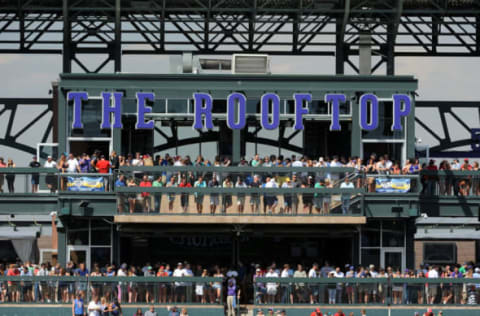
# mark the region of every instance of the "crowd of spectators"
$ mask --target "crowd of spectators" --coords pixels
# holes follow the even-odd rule
[[[11,264],[6,268],[0,264],[0,276],[74,276],[89,277],[88,282],[84,281],[63,279],[31,279],[19,281],[3,281],[0,277],[0,302],[27,302],[74,303],[77,298],[96,297],[104,307],[111,309],[120,308],[121,303],[173,304],[180,303],[219,304],[225,303],[232,308],[240,302],[260,304],[394,304],[462,304],[475,305],[480,303],[480,267],[475,267],[472,262],[459,265],[431,266],[423,265],[417,270],[403,270],[391,267],[377,269],[374,265],[355,267],[347,264],[342,268],[338,266],[330,266],[327,261],[323,266],[314,263],[307,270],[301,263],[294,267],[286,263],[280,267],[273,263],[266,267],[258,264],[241,265],[236,269],[229,269],[215,265],[207,268],[200,265],[192,265],[187,262],[179,262],[174,266],[164,263],[146,264],[142,267],[129,266],[125,263],[119,266],[109,265],[101,267],[96,263],[90,272],[83,263],[76,265],[70,262],[65,266],[44,264],[35,265],[28,263],[22,264]],[[163,277],[195,277],[204,278],[215,277],[219,279],[196,280],[155,282],[141,279],[124,281],[102,279],[95,282],[95,277],[108,277],[118,276],[162,278]],[[291,278],[302,278],[306,279],[331,278],[332,282],[293,282]],[[451,279],[479,279],[478,283],[472,282],[452,282]],[[355,282],[354,279],[378,279],[377,282]],[[406,282],[398,278],[419,279],[419,282]],[[278,278],[278,282],[270,280],[265,282],[258,278]],[[438,278],[442,282],[432,282]],[[282,282],[281,278],[290,278]]]
[[[433,159],[423,165],[418,159],[410,159],[402,166],[400,162],[390,160],[389,156],[373,154],[365,161],[357,157],[320,157],[316,160],[303,156],[293,155],[289,157],[270,155],[262,158],[257,154],[249,160],[244,158],[235,166],[270,167],[354,167],[354,172],[350,174],[311,172],[270,173],[264,172],[242,174],[222,172],[205,173],[195,172],[166,172],[146,174],[140,171],[122,174],[116,172],[121,166],[202,166],[225,167],[233,166],[230,158],[216,156],[213,162],[199,155],[194,161],[190,157],[153,155],[137,153],[123,156],[113,152],[108,156],[96,150],[92,155],[61,154],[57,162],[50,155],[42,166],[48,168],[57,168],[60,173],[75,174],[84,174],[88,173],[105,174],[105,189],[113,190],[115,186],[154,186],[195,188],[236,187],[299,188],[366,187],[369,192],[375,192],[376,184],[374,175],[417,175],[421,170],[468,171],[479,171],[479,164],[475,161],[471,164],[467,158],[462,163],[456,159],[451,162],[444,160],[437,164]],[[456,195],[480,195],[480,177],[471,176],[457,177],[450,175],[442,177],[426,174],[421,177],[423,194]],[[129,211],[133,212],[137,203],[141,203],[144,210],[151,211],[158,209],[160,200],[155,196],[145,193],[138,195],[125,196],[120,204],[120,212],[127,203]],[[311,214],[313,209],[326,215],[329,211],[330,196],[306,194],[302,196],[304,210]],[[210,195],[210,212],[215,213],[218,207],[223,211],[232,206],[231,194],[223,196],[221,206],[219,195]],[[67,177],[60,177],[60,182],[54,174],[46,175],[45,182],[51,192],[67,189]],[[298,195],[286,195],[281,209],[286,213],[298,211]],[[3,186],[6,178],[8,192],[15,192],[15,173],[0,174],[0,193],[4,191]],[[279,200],[272,196],[264,196],[264,212],[275,212]],[[250,194],[250,210],[254,213],[259,212],[260,194]],[[194,194],[197,213],[202,213],[204,195]],[[245,195],[237,195],[238,214],[246,210]],[[32,192],[38,192],[40,178],[38,174],[31,174]],[[181,209],[186,210],[189,202],[188,194],[180,194]],[[6,163],[0,156],[0,168],[12,168],[16,165],[11,158]],[[168,209],[172,211],[176,194],[168,194]],[[42,167],[34,156],[29,166],[33,168]],[[343,178],[353,179],[345,184]],[[342,211],[349,208],[346,204]]]

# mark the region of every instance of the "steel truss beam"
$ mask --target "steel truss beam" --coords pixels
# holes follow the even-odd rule
[[[431,157],[456,157],[460,158],[471,157],[480,157],[480,130],[478,122],[472,126],[468,125],[469,118],[476,117],[480,117],[480,111],[479,102],[471,101],[416,101],[416,109],[428,108],[428,117],[425,117],[426,121],[424,121],[422,116],[417,112],[415,119],[416,125],[422,128],[431,138],[435,139],[438,144],[429,149]],[[432,127],[432,119],[438,115],[440,122],[440,129],[435,131]],[[469,135],[465,138],[459,139],[457,135],[451,135],[452,130],[461,135]],[[452,121],[458,126],[452,129]],[[462,146],[470,146],[469,150],[465,150]],[[450,123],[448,123],[448,117],[450,117]]]
[[[373,43],[373,55],[380,57],[381,63],[374,69],[380,69],[383,63],[387,63],[387,73],[393,73],[393,60],[395,56],[480,56],[479,26],[480,6],[478,1],[431,0],[427,1],[403,0],[346,0],[330,1],[300,0],[241,0],[237,1],[191,0],[141,0],[137,1],[115,0],[90,1],[86,0],[3,0],[0,9],[0,53],[47,54],[63,54],[63,72],[80,70],[88,72],[121,71],[121,55],[166,54],[178,54],[188,51],[198,54],[264,53],[274,55],[294,55],[337,56],[337,73],[343,73],[343,64],[355,64],[348,59],[358,55],[358,37],[360,32],[371,32]],[[83,59],[83,55],[100,55],[96,65],[88,66]]]

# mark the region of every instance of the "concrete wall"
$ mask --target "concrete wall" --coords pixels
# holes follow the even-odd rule
[[[455,242],[457,246],[457,262],[463,264],[464,262],[471,261],[475,262],[476,256],[476,252],[475,241],[444,241],[422,240],[416,240],[414,243],[415,263],[415,267],[418,268],[423,262],[423,247],[424,243],[436,243]]]

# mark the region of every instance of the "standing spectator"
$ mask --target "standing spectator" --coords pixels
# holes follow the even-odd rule
[[[319,294],[319,290],[318,286],[312,285],[310,289],[310,304],[313,304],[317,302],[318,301],[317,299]],[[317,263],[313,263],[312,267],[309,271],[308,274],[308,278],[318,278],[319,276],[318,269],[318,265]]]
[[[159,214],[161,211],[161,204],[162,194],[159,192],[155,192],[154,195],[154,203],[153,208],[155,210],[153,211],[158,210]],[[154,182],[153,180],[152,187],[163,187],[162,175],[160,173]]]
[[[118,157],[116,151],[112,151],[111,155],[110,156],[110,161],[111,169],[115,171],[118,170],[119,166],[119,155]]]
[[[427,304],[434,304],[437,294],[439,284],[437,283],[429,283],[428,286],[428,291]],[[427,278],[430,279],[437,279],[439,276],[438,271],[438,267],[434,266],[436,267],[430,267],[430,269],[428,272]]]
[[[137,195],[135,192],[132,192],[128,193],[128,198],[129,210],[130,214],[133,214],[135,210],[136,204]],[[137,185],[134,178],[132,176],[127,182],[127,187],[136,187]]]
[[[1,193],[5,192],[3,190],[4,181],[5,177],[3,173],[0,173],[0,193]],[[4,158],[2,157],[0,157],[0,168],[6,168],[6,164],[4,162]]]
[[[94,296],[90,302],[88,306],[88,316],[100,316],[102,311],[102,307],[99,300],[98,296]]]
[[[292,287],[291,283],[285,283],[285,282],[281,284],[282,294],[282,298],[281,303],[284,304],[293,304],[293,298],[294,300],[293,294]],[[289,278],[293,277],[292,272],[294,271],[290,269],[290,268],[289,264],[284,264],[280,276],[282,278]]]
[[[85,153],[83,153],[81,158],[79,162],[80,172],[81,173],[89,173],[90,171],[91,161],[89,156]]]
[[[149,213],[151,209],[151,197],[149,192],[143,192],[141,193],[143,210]],[[147,175],[144,175],[142,180],[139,185],[141,187],[152,187],[152,183],[149,180]]]
[[[188,209],[189,201],[189,193],[187,192],[182,192],[181,195],[181,206],[183,210],[184,213],[187,213]],[[192,187],[189,181],[188,183],[185,175],[182,175],[181,182],[179,185],[180,188],[190,188]]]
[[[194,194],[196,206],[197,213],[200,214],[201,214],[203,210],[203,206],[204,194],[199,192],[195,192]],[[199,175],[199,176],[196,182],[195,180],[194,187],[197,188],[206,188],[207,186],[206,182],[204,180],[202,175]]]
[[[328,215],[323,212],[323,193],[314,193],[314,196],[313,203],[316,210],[316,211],[322,215],[324,215],[322,214]],[[317,181],[314,186],[314,188],[325,188],[323,181]]]
[[[331,281],[327,284],[328,294],[328,304],[336,304],[336,299],[337,295],[336,294],[337,288],[336,284],[332,281]],[[335,273],[334,271],[330,271],[328,275],[329,280],[330,279],[332,279],[335,277]]]
[[[341,195],[342,209],[342,211],[343,215],[347,215],[349,211],[351,195],[350,193],[345,193]],[[354,189],[355,187],[353,183],[351,182],[350,181],[348,174],[345,178],[344,182],[341,183],[340,188],[343,189]]]
[[[304,212],[308,210],[308,214],[312,214],[313,198],[313,194],[311,193],[304,193],[302,196],[302,200],[304,208]],[[308,175],[307,180],[302,186],[304,188],[314,188],[313,176],[309,176]]]
[[[60,155],[60,158],[57,164],[57,168],[59,173],[66,173],[67,171],[68,165],[67,160],[66,153]],[[63,176],[60,176],[60,190],[64,191],[67,184],[67,177]]]
[[[97,160],[95,167],[98,173],[103,174],[108,174],[110,170],[110,165],[111,167],[110,161],[106,160],[104,155],[101,155],[99,160]],[[110,183],[108,175],[104,177],[106,191],[108,191],[110,187]]]
[[[239,299],[240,292],[239,291],[241,290],[237,290],[237,286],[235,280],[236,279],[231,278],[228,280],[227,289],[227,315],[230,316],[235,316],[235,312],[237,301],[237,299]]]
[[[343,283],[340,282],[336,284],[336,295],[335,302],[338,304],[342,304],[343,290]],[[334,276],[336,278],[344,278],[345,276],[343,272],[341,271],[340,267],[337,267],[335,271]]]
[[[121,194],[117,194],[117,209],[119,213],[123,213],[125,205],[125,197],[124,193],[119,193]],[[125,179],[125,175],[121,174],[115,183],[115,187],[117,188],[124,187],[126,186]]]
[[[176,194],[172,192],[171,194],[169,191],[168,195],[169,209],[170,212],[173,211],[174,201],[175,203]],[[175,176],[171,176],[170,180],[167,184],[166,187],[169,188],[177,187],[177,184],[175,180]]]
[[[33,173],[32,171],[31,179],[32,189],[32,193],[37,193],[38,191],[39,181],[39,177],[40,177],[38,173]],[[35,156],[33,156],[32,160],[29,165],[29,167],[34,168],[38,168],[41,166],[39,162],[37,161],[37,157]]]
[[[7,181],[7,184],[9,193],[14,193],[15,189],[14,191],[15,174],[13,173],[7,173],[6,177]],[[7,168],[15,168],[16,166],[12,159],[8,159],[7,164]]]
[[[232,197],[231,193],[227,193],[223,195],[222,200],[222,213],[226,213],[227,212],[229,207],[232,206]],[[233,188],[233,184],[229,177],[226,177],[226,178],[223,183],[222,187],[225,188]]]
[[[259,209],[260,201],[260,195],[257,193],[251,193],[250,198],[251,212],[254,213],[258,213]],[[258,175],[255,175],[253,179],[253,181],[250,185],[251,188],[259,188],[261,185],[261,183]],[[255,156],[258,157],[258,156],[259,155]]]
[[[245,193],[238,193],[237,196],[238,213],[243,214],[245,205]],[[242,177],[239,176],[235,185],[236,188],[247,188],[247,186],[243,180]]]
[[[75,316],[84,316],[84,302],[82,297],[80,293],[78,293],[72,304],[72,315]]]
[[[288,214],[292,211],[292,195],[291,193],[288,193],[284,194],[284,211],[287,215]],[[289,177],[286,177],[284,182],[281,187],[284,189],[294,188],[293,187],[292,183]]]
[[[303,283],[295,282],[295,293],[298,301],[302,303],[306,303],[307,302],[306,297],[306,292],[305,283]],[[294,272],[293,277],[296,278],[307,278],[307,276],[306,272],[301,264],[297,264],[297,270]]]
[[[267,207],[267,210],[268,214],[275,214],[275,210],[278,203],[277,198],[275,194],[265,194],[265,198]],[[269,179],[267,176],[267,180],[265,184],[265,188],[270,188],[275,189],[279,187],[277,183],[273,177]]]
[[[67,173],[75,173],[80,172],[80,169],[79,164],[77,160],[73,155],[71,152],[68,156],[67,163]]]
[[[266,284],[267,292],[267,302],[271,304],[275,303],[275,297],[277,294],[278,283],[273,282],[269,282]],[[278,274],[271,265],[268,271],[265,276],[267,278],[278,278],[279,276]]]
[[[185,302],[185,284],[186,283],[177,281],[173,284],[175,285],[175,290],[174,288],[175,293],[174,298],[174,302]],[[178,262],[177,267],[174,271],[172,276],[175,277],[184,277],[185,275],[185,271],[183,267],[183,262]]]

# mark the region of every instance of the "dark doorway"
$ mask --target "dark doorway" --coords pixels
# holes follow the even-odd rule
[[[329,156],[330,158],[335,155],[347,158],[351,155],[351,123],[347,122],[341,122],[341,131],[330,131],[330,121],[304,121],[304,154],[312,159]]]

